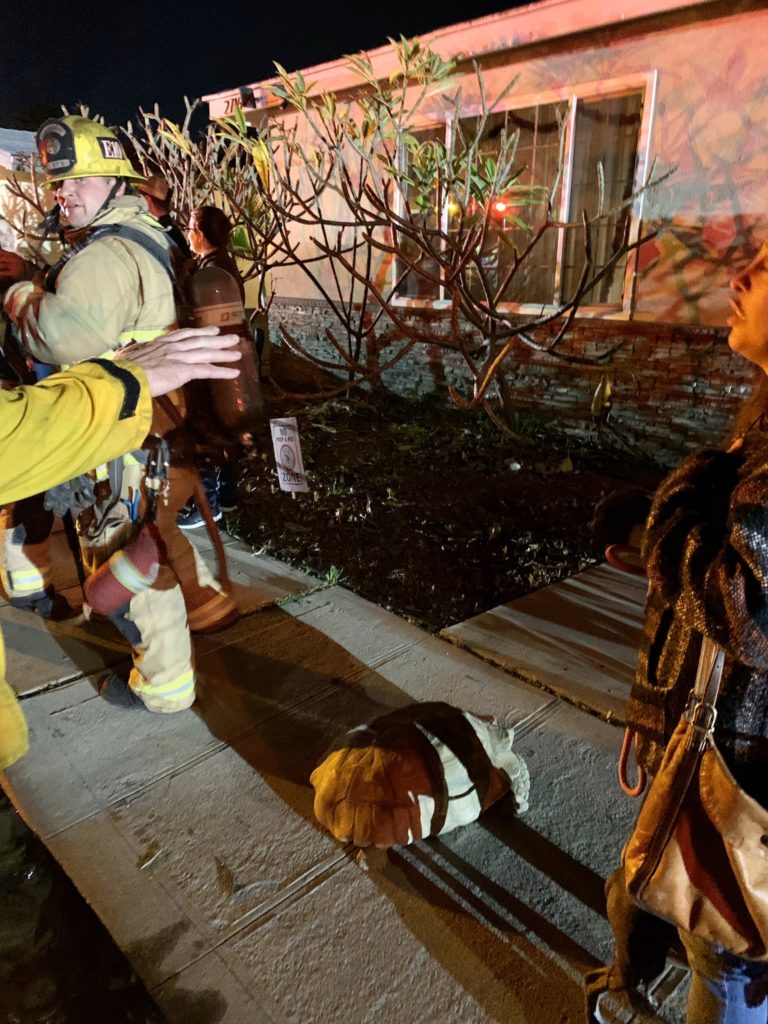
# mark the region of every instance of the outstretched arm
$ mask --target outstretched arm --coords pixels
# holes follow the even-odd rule
[[[51,487],[141,445],[150,427],[152,412],[151,398],[164,394],[193,379],[233,377],[239,372],[235,367],[216,364],[238,360],[237,336],[217,336],[217,329],[182,329],[153,342],[122,349],[119,362],[97,361],[81,363],[67,371],[52,375],[36,385],[0,390],[0,503],[10,502]]]
[[[145,345],[124,349],[121,362],[98,361],[83,363],[66,372],[52,375],[37,385],[0,390],[0,503],[12,501],[55,485],[142,444],[151,420],[151,400],[195,378],[235,377],[239,370],[216,364],[240,359],[237,336],[217,336],[217,328],[181,330]],[[4,648],[0,633],[0,770],[7,768],[28,751],[27,727],[18,701],[5,679]]]

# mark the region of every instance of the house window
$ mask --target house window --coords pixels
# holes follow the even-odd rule
[[[589,100],[580,100],[576,103],[567,214],[569,220],[579,220],[584,209],[590,215],[597,215],[599,198],[599,167],[602,167],[604,195],[603,211],[616,211],[600,221],[593,234],[592,244],[596,270],[605,267],[627,238],[631,213],[630,208],[616,209],[633,194],[643,100],[642,93],[634,92],[621,96]],[[583,238],[580,232],[565,232],[560,300],[569,300],[577,287],[583,261]],[[582,299],[586,305],[620,305],[622,301],[627,255]]]
[[[544,186],[552,196],[552,218],[560,223],[581,221],[583,210],[590,216],[597,215],[602,191],[602,212],[610,212],[633,194],[643,110],[643,88],[637,88],[610,95],[586,95],[499,112],[489,117],[479,147],[485,157],[498,153],[501,131],[519,131],[516,164],[522,171],[518,184]],[[502,298],[512,306],[554,307],[570,299],[578,286],[584,260],[583,231],[552,226],[518,270]],[[491,224],[481,255],[483,273],[490,284],[501,282],[515,255],[531,237],[515,220],[516,216],[535,227],[546,217],[546,193],[537,205],[516,209],[513,197],[494,197]],[[607,266],[626,238],[633,210],[628,206],[597,223],[592,232],[593,273]],[[582,307],[622,307],[627,258],[626,254],[581,300]],[[442,286],[426,286],[407,280],[399,292],[401,298],[434,299],[444,298]],[[460,121],[460,133],[468,142],[477,130],[477,119],[469,117]],[[479,296],[483,292],[477,271],[469,280],[470,289]],[[564,166],[558,180],[561,146]]]
[[[496,113],[489,118],[479,149],[483,156],[494,157],[499,151],[499,140],[503,131],[519,133],[515,164],[522,170],[517,183],[523,186],[536,184],[546,187],[547,194],[542,193],[539,204],[518,209],[510,197],[501,195],[494,198],[491,212],[490,225],[481,259],[485,278],[493,288],[503,277],[512,261],[515,250],[522,251],[530,237],[513,218],[518,217],[529,224],[540,224],[546,216],[546,201],[557,177],[561,145],[561,131],[568,114],[568,102],[555,104],[544,104],[520,110]],[[555,269],[557,264],[557,231],[548,231],[515,275],[504,296],[505,301],[516,304],[531,303],[547,305],[553,302]],[[468,118],[461,121],[462,134],[468,143],[476,132],[477,120]],[[469,286],[476,299],[482,296],[482,284],[470,276]]]

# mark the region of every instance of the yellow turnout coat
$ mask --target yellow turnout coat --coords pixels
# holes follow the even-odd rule
[[[141,445],[149,430],[152,416],[152,406],[145,376],[139,368],[128,363],[86,362],[68,371],[53,375],[34,386],[0,390],[0,504],[15,501],[57,485]],[[5,655],[0,633],[0,771],[26,753],[28,746],[27,728],[18,702],[5,677]]]

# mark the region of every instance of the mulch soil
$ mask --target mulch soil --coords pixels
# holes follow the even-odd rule
[[[600,437],[580,444],[528,417],[516,426],[526,434],[518,441],[501,432],[483,412],[462,412],[441,400],[408,401],[388,394],[353,392],[351,396],[311,405],[283,402],[271,415],[296,415],[310,491],[295,497],[279,490],[271,444],[266,430],[254,457],[241,463],[239,511],[227,517],[227,528],[258,550],[342,583],[362,596],[434,631],[573,574],[601,559],[592,542],[590,524],[596,503],[607,493],[632,483],[654,488],[662,471],[603,444]]]

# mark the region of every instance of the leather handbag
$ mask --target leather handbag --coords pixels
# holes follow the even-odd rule
[[[714,742],[716,705],[725,653],[707,638],[703,639],[695,685],[685,710],[667,746],[661,766],[652,782],[622,856],[628,890],[636,902],[643,908],[714,945],[746,959],[768,961],[768,810],[742,790],[731,774]]]

